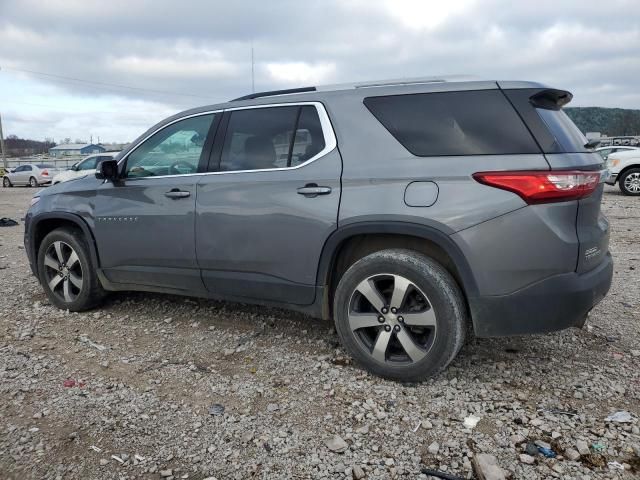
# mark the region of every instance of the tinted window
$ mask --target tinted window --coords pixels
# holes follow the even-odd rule
[[[515,111],[501,92],[496,90],[466,91],[374,97],[365,98],[364,103],[372,113],[402,145],[414,155],[424,156],[533,153],[539,153],[538,147]]]
[[[44,168],[56,168],[55,165],[49,164],[37,164],[36,166],[41,169]]]
[[[566,114],[562,109],[552,109],[536,108],[537,112],[564,152],[587,152],[592,151],[584,146],[589,142],[586,138]]]
[[[189,118],[179,121],[164,128],[145,141],[127,157],[126,177],[140,177],[187,174],[197,172],[200,159],[204,147],[204,143],[215,114],[208,114]]]
[[[22,171],[32,171],[32,166],[28,165],[24,166]]]

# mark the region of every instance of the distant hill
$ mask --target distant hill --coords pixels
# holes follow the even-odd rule
[[[580,129],[583,133],[590,132],[600,132],[604,135],[613,136],[623,136],[640,135],[640,110],[613,108],[591,107],[568,107],[563,109]]]

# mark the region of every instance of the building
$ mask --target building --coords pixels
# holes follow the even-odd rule
[[[49,155],[53,157],[72,156],[81,156],[88,155],[94,153],[103,153],[106,149],[100,145],[92,144],[62,144],[49,149]]]

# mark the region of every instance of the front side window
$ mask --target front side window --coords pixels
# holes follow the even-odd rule
[[[231,112],[224,143],[220,165],[220,171],[234,171],[257,170],[293,167],[305,163],[325,148],[325,141],[317,109],[311,105],[301,105],[236,110]]]
[[[205,114],[181,120],[164,128],[142,143],[128,156],[125,173],[126,177],[132,178],[188,174],[197,172],[205,141],[214,118],[215,114]]]

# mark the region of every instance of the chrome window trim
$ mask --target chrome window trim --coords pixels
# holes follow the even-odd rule
[[[321,102],[315,101],[305,101],[301,102],[286,102],[234,107],[197,113],[178,118],[164,125],[151,133],[142,140],[126,154],[123,158],[119,160],[118,164],[126,160],[130,154],[134,152],[141,144],[160,131],[173,124],[186,119],[198,116],[243,110],[262,108],[268,108],[288,106],[299,106],[310,105],[315,107],[318,114],[325,141],[325,147],[315,155],[306,161],[298,165],[290,167],[278,167],[263,169],[241,170],[200,172],[188,174],[180,174],[144,177],[133,177],[128,179],[129,181],[136,180],[145,180],[163,178],[231,174],[269,172],[295,170],[304,167],[326,155],[332,151],[337,147],[337,139],[325,108]]]

